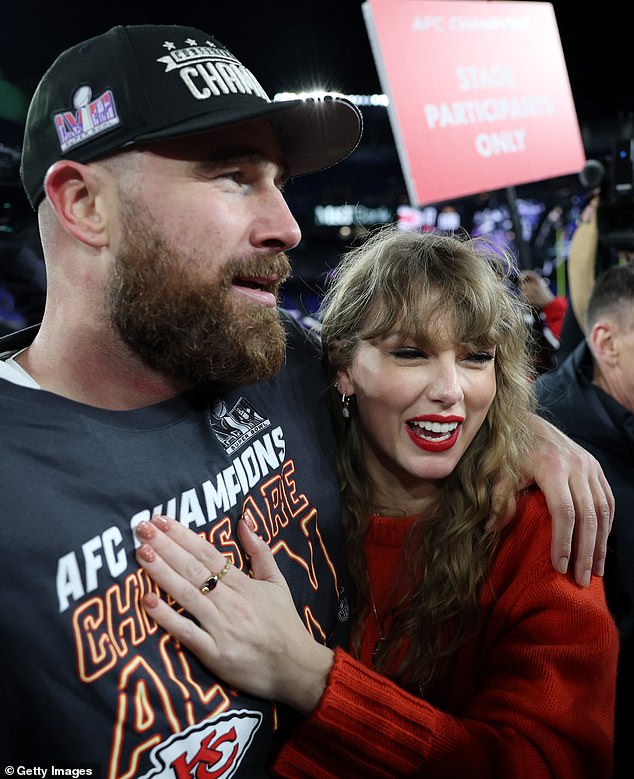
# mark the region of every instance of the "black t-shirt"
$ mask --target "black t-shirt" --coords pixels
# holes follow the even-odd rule
[[[236,537],[236,523],[242,511],[250,512],[289,584],[298,609],[315,638],[334,646],[348,639],[344,557],[332,433],[325,401],[323,368],[315,349],[298,326],[290,321],[286,364],[271,381],[238,390],[220,402],[195,391],[147,408],[129,411],[110,411],[83,405],[42,390],[31,389],[0,380],[0,658],[2,667],[0,753],[5,763],[49,764],[53,761],[101,764],[101,777],[242,777],[252,779],[267,775],[265,767],[277,723],[277,713],[269,702],[245,696],[228,688],[149,620],[139,601],[152,584],[135,560],[133,526],[163,512],[208,538],[241,569],[248,566]]]

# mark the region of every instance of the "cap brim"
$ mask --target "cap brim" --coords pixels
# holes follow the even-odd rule
[[[359,144],[362,132],[362,118],[358,109],[350,102],[336,98],[316,101],[302,101],[269,116],[281,148],[286,157],[291,175],[300,175],[325,169],[347,157]]]
[[[351,103],[343,98],[327,97],[322,99],[262,102],[245,111],[243,105],[239,113],[229,110],[200,115],[182,123],[136,137],[134,143],[172,138],[199,133],[260,118],[269,118],[281,149],[286,159],[291,177],[326,169],[347,157],[357,146],[361,138],[363,126],[361,112]]]

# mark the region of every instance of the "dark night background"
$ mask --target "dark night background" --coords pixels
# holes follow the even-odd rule
[[[42,72],[62,49],[117,24],[178,23],[198,27],[220,39],[253,72],[270,95],[284,91],[297,91],[315,86],[348,94],[373,94],[381,90],[362,15],[360,0],[300,0],[183,2],[174,4],[112,0],[99,4],[4,0],[0,14],[0,117],[0,144],[20,146],[23,111]],[[587,158],[608,159],[613,143],[620,138],[631,138],[634,91],[630,82],[632,34],[629,13],[609,2],[594,4],[582,11],[576,2],[553,2]],[[294,253],[296,275],[316,283],[349,242],[351,234],[316,226],[312,217],[315,204],[360,203],[369,208],[385,205],[395,210],[405,191],[385,109],[363,109],[367,128],[360,148],[346,162],[330,170],[292,183],[286,193],[304,232],[304,240]],[[517,188],[517,197],[538,198],[548,210],[559,203],[565,213],[571,210],[571,222],[584,192],[576,175],[560,181],[535,182]],[[475,197],[455,203],[468,230],[472,227]],[[504,204],[504,192],[479,194],[479,200]],[[536,248],[529,264],[548,265],[549,257]]]
[[[361,13],[361,2],[357,0],[300,0],[183,2],[169,6],[165,3],[108,1],[101,3],[56,3],[31,0],[5,0],[0,16],[0,71],[6,79],[30,94],[43,70],[61,50],[78,41],[120,23],[181,23],[199,27],[215,36],[251,68],[270,94],[316,81],[328,88],[350,93],[379,92],[380,88]],[[581,127],[605,122],[616,123],[619,111],[633,111],[634,91],[630,82],[632,35],[630,12],[608,1],[580,10],[578,2],[553,2],[554,8]]]
[[[283,91],[314,80],[330,88],[349,93],[379,92],[380,88],[361,13],[361,3],[356,0],[273,0],[269,2],[249,1],[164,3],[107,1],[102,3],[57,3],[28,0],[5,0],[0,17],[0,68],[5,78],[30,94],[42,71],[62,49],[84,38],[95,35],[116,24],[135,24],[147,22],[190,24],[214,35],[250,67],[269,92]],[[582,126],[598,121],[616,122],[618,111],[632,111],[633,91],[631,83],[631,20],[623,7],[610,2],[595,4],[582,11],[578,2],[553,2],[579,120]]]

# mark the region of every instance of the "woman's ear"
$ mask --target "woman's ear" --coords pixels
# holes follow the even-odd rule
[[[351,378],[349,367],[341,365],[342,359],[342,355],[340,350],[341,342],[335,338],[328,346],[328,359],[332,367],[339,365],[335,374],[335,384],[338,392],[350,396],[355,394],[354,385]]]
[[[354,395],[356,391],[348,368],[341,368],[337,370],[336,377],[337,387],[339,392],[349,397]]]
[[[99,196],[101,183],[100,174],[96,168],[70,160],[59,160],[50,167],[45,177],[44,188],[61,225],[79,241],[96,248],[103,246],[107,243],[106,224]]]

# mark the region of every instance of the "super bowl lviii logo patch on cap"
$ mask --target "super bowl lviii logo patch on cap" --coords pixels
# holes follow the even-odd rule
[[[89,140],[96,135],[104,132],[120,124],[120,119],[117,113],[114,97],[111,90],[107,90],[99,96],[93,100],[91,87],[87,85],[82,85],[75,92],[73,96],[73,104],[74,110],[65,110],[54,114],[53,118],[60,145],[60,150],[63,154],[75,146]]]

